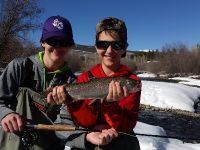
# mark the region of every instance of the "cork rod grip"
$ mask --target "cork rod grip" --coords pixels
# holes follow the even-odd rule
[[[55,125],[57,124],[53,125],[49,125],[41,124],[36,124],[38,125],[34,125],[34,128],[38,130],[48,130],[63,131],[75,131],[76,129],[76,128],[70,125],[59,125],[61,124]]]

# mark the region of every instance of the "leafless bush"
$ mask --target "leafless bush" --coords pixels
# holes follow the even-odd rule
[[[10,57],[4,57],[12,51],[13,52],[9,54],[14,56],[15,56],[24,49],[29,42],[28,41],[27,43],[28,39],[27,33],[32,30],[38,29],[41,25],[37,19],[41,13],[42,12],[41,8],[38,7],[37,2],[36,0],[0,0],[1,3],[0,8],[0,59],[4,59],[7,58],[7,61],[10,61]]]
[[[19,50],[21,49],[13,50],[9,49],[3,53],[5,54],[1,56],[0,59],[0,68],[5,68],[8,63],[15,58],[20,57],[24,57],[32,55],[37,53],[42,50],[38,48],[37,49],[35,48],[31,48],[27,50],[26,49],[24,50],[25,49]]]
[[[160,63],[157,61],[147,61],[149,62],[137,63],[137,67],[139,71],[140,70],[151,72],[156,74],[162,71]]]
[[[169,47],[166,51],[164,47],[163,50],[163,55],[158,56],[158,61],[160,62],[161,66],[163,66],[165,71],[166,71],[169,73],[188,73],[192,72],[195,73],[195,70],[197,62],[195,58],[194,58],[192,53],[185,45],[181,44],[179,45],[172,45],[170,49]]]
[[[192,50],[193,57],[195,60],[196,64],[195,71],[196,73],[200,73],[200,46],[198,43],[197,46],[193,47]]]
[[[122,64],[124,64],[130,68],[132,72],[134,72],[138,69],[136,64],[133,60],[125,58],[123,59],[122,60]]]
[[[84,68],[85,70],[89,70],[94,66],[98,64],[100,62],[99,59],[98,55],[95,53],[88,55],[85,56]]]
[[[195,74],[200,73],[200,47],[194,47],[191,51],[186,45],[178,43],[180,44],[171,44],[166,45],[163,47],[161,52],[157,53],[154,61],[147,62],[143,63],[139,63],[138,66],[139,69],[149,71],[155,73],[163,72],[170,73],[174,73],[172,74],[178,73],[182,74],[189,73],[193,73]]]

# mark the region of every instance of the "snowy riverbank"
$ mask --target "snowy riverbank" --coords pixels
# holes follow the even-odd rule
[[[180,83],[169,83],[165,82],[147,81],[142,81],[142,86],[141,103],[144,104],[158,107],[163,108],[168,108],[185,110],[187,111],[194,112],[194,107],[195,103],[199,100],[200,94],[200,88],[192,87],[182,84],[195,85],[200,86],[200,80],[191,78],[191,77],[184,78],[178,77],[180,78],[175,78],[173,79],[180,80]],[[195,150],[199,150],[200,148],[200,144],[184,143],[180,140],[172,139],[165,139],[161,138],[151,137],[138,136],[139,142],[140,142],[141,150]],[[138,122],[134,130],[136,132],[146,134],[162,135],[166,135],[166,133],[164,129],[158,126],[154,126]],[[148,74],[144,74],[143,76],[141,73],[140,77],[152,77],[154,76],[151,74],[148,76]],[[200,132],[199,134],[199,139],[200,137]]]

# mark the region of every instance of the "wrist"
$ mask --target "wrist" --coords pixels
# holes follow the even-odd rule
[[[85,134],[85,147],[88,149],[92,149],[96,146],[92,144],[89,139],[88,134],[89,132]]]

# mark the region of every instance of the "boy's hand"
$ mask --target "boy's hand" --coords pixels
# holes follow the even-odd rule
[[[109,128],[111,129],[104,129],[100,132],[91,132],[86,135],[86,140],[91,143],[95,145],[106,145],[110,143],[114,138],[118,137],[118,133],[117,132],[114,128]]]
[[[22,131],[23,129],[23,120],[21,116],[19,114],[15,113],[10,113],[1,120],[1,124],[3,128],[4,131],[7,132],[15,132]]]
[[[47,96],[47,102],[50,104],[56,104],[58,105],[65,104],[72,101],[72,98],[66,93],[64,85],[60,86],[57,86],[53,88],[52,87],[47,89],[47,91],[49,91],[48,95]]]
[[[106,98],[106,101],[109,102],[118,101],[128,96],[129,92],[128,94],[128,90],[127,87],[123,86],[125,87],[121,87],[120,82],[112,81],[109,85],[109,92]]]

